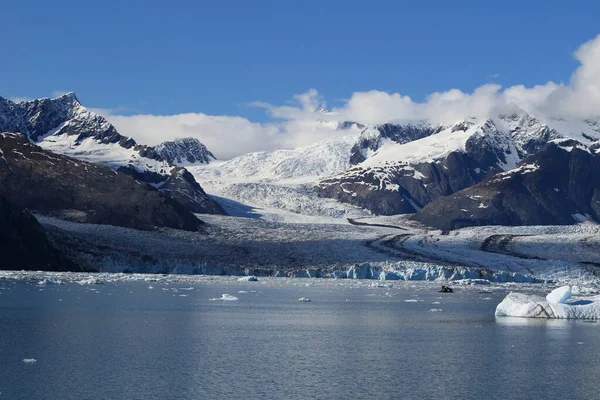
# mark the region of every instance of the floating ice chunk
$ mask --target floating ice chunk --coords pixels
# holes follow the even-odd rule
[[[596,296],[587,298],[582,298],[569,302],[550,302],[544,297],[511,292],[506,297],[497,307],[495,314],[497,316],[505,316],[535,318],[555,318],[584,319],[593,320],[600,319],[600,296]],[[564,290],[563,296],[556,295],[556,299],[562,300],[567,291]]]
[[[242,282],[245,281],[251,282],[258,281],[258,279],[254,276],[246,276],[244,277],[240,278],[237,280]]]
[[[551,303],[564,303],[570,298],[572,294],[570,286],[563,286],[553,290],[551,293],[546,296],[546,300]]]
[[[242,291],[239,291],[237,292],[241,294],[248,293],[248,291],[240,290]]]
[[[297,300],[300,302],[310,302],[312,301],[308,298],[302,297]]]
[[[239,300],[238,298],[229,294],[221,294],[223,295],[219,298],[214,298],[208,299],[211,301],[235,301]]]
[[[148,289],[154,289],[154,287],[150,285],[149,284]]]
[[[433,308],[428,311],[430,312],[441,312],[444,310],[437,308]]]
[[[407,302],[417,302],[420,300],[414,299],[408,299],[403,301]]]
[[[22,362],[28,364],[32,364],[37,362],[37,360],[33,358],[26,358],[22,360]]]

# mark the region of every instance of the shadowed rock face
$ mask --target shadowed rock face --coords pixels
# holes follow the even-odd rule
[[[166,227],[191,231],[198,230],[202,222],[178,202],[147,184],[138,181],[127,175],[98,164],[90,163],[46,151],[31,143],[20,134],[0,133],[0,193],[13,203],[21,207],[79,222],[113,225],[148,230],[157,227]]]
[[[573,140],[565,140],[548,143],[534,155],[524,160],[514,169],[494,176],[476,185],[448,196],[435,200],[413,216],[414,220],[419,221],[429,226],[445,230],[456,229],[469,226],[492,225],[563,225],[572,224],[586,220],[600,221],[600,156],[593,150]]]
[[[376,214],[387,215],[414,213],[427,204],[441,196],[447,196],[457,191],[471,186],[481,181],[489,174],[497,171],[496,166],[501,159],[491,150],[476,146],[472,146],[476,153],[470,152],[452,152],[443,159],[436,162],[415,164],[403,164],[369,168],[365,169],[359,165],[339,176],[321,181],[315,189],[320,196],[332,198],[368,209]]]
[[[76,265],[65,257],[51,245],[44,231],[35,218],[28,212],[12,204],[0,195],[0,269],[7,270],[39,270],[62,271],[81,271]]]

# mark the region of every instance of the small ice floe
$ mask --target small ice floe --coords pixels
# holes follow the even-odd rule
[[[300,302],[310,302],[312,301],[308,298],[302,297],[297,300]]]
[[[247,292],[249,291],[247,291],[242,290],[237,292],[240,294],[249,293]]]
[[[236,297],[225,293],[219,298],[214,298],[208,299],[211,301],[235,301],[240,300]]]
[[[154,289],[154,287],[150,285],[149,284],[148,289]]]
[[[571,299],[572,293],[570,286],[565,286],[555,289],[545,297],[512,292],[508,294],[502,302],[497,306],[495,316],[505,316],[535,318],[559,318],[595,320],[600,319],[600,296],[581,297],[577,299]]]
[[[243,282],[247,281],[248,282],[253,282],[258,281],[258,278],[254,276],[244,276],[246,277],[239,278],[238,281]]]
[[[404,302],[417,302],[420,300],[414,299],[406,299],[408,300],[404,300]]]
[[[433,308],[428,311],[430,312],[441,312],[444,310],[437,308]]]
[[[29,364],[33,364],[37,362],[37,360],[33,358],[26,358],[21,361],[24,363]]]

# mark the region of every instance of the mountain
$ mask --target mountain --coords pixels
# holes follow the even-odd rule
[[[156,227],[165,227],[193,231],[198,230],[202,222],[177,201],[148,184],[139,182],[127,174],[114,170],[102,165],[83,161],[48,151],[30,143],[26,137],[17,133],[0,133],[0,194],[19,207],[79,222],[113,225],[147,230]]]
[[[63,256],[49,241],[44,231],[33,215],[0,196],[0,270],[30,270],[75,271],[79,270],[75,264]]]
[[[316,182],[321,179],[344,170],[351,166],[349,161],[351,148],[359,132],[350,130],[343,136],[335,136],[310,145],[291,149],[283,149],[266,152],[247,153],[224,162],[216,162],[206,166],[190,167],[191,171],[200,179],[205,180],[215,179],[220,180],[237,181],[242,183],[253,182],[288,182],[299,183]]]
[[[535,153],[549,141],[560,138],[572,138],[589,145],[600,139],[600,130],[594,121],[572,121],[550,120],[544,123],[520,109],[511,113],[480,121],[475,119],[460,121],[446,126],[424,122],[401,125],[386,125],[365,129],[353,147],[352,158],[356,161],[365,159],[349,169],[318,183],[315,188],[319,195],[362,207],[378,214],[414,213],[441,196],[447,196],[478,183],[496,173],[510,170],[526,157]]]
[[[586,146],[572,139],[560,139],[549,142],[533,155],[527,158],[515,168],[493,176],[478,184],[449,196],[439,198],[426,206],[411,218],[438,229],[447,230],[480,225],[566,225],[589,220],[600,222],[600,146]]]
[[[158,153],[154,148],[137,144],[133,139],[122,136],[107,120],[83,107],[73,92],[53,99],[41,99],[16,103],[0,97],[0,132],[19,132],[32,142],[47,150],[91,162],[103,164],[111,168],[131,175],[137,179],[160,187],[164,186],[169,188],[169,195],[189,207],[191,211],[199,213],[224,213],[223,209],[202,191],[196,181],[174,179],[173,166]]]
[[[154,147],[154,150],[165,160],[170,164],[174,165],[203,164],[208,164],[212,161],[216,160],[216,157],[208,150],[206,146],[197,139],[193,138],[183,138],[172,141],[166,141]]]

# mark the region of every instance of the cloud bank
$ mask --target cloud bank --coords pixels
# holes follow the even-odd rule
[[[238,116],[214,116],[201,113],[191,113],[167,116],[145,115],[123,116],[107,110],[97,110],[113,123],[122,134],[134,137],[138,142],[152,145],[179,137],[195,137],[204,142],[219,159],[228,159],[244,153],[256,151],[268,151],[280,148],[290,148],[309,144],[321,139],[345,133],[334,129],[330,121],[356,121],[365,124],[425,120],[440,123],[452,123],[469,117],[484,118],[511,111],[518,107],[543,120],[552,117],[571,119],[582,119],[600,116],[600,35],[580,46],[574,55],[580,63],[567,84],[550,82],[531,87],[520,85],[504,88],[496,84],[484,84],[470,93],[455,89],[430,94],[424,102],[415,102],[409,96],[381,91],[356,92],[340,106],[326,113],[322,111],[326,106],[325,99],[314,89],[294,96],[289,105],[274,105],[256,101],[253,106],[262,107],[271,118],[271,123],[257,123]]]

